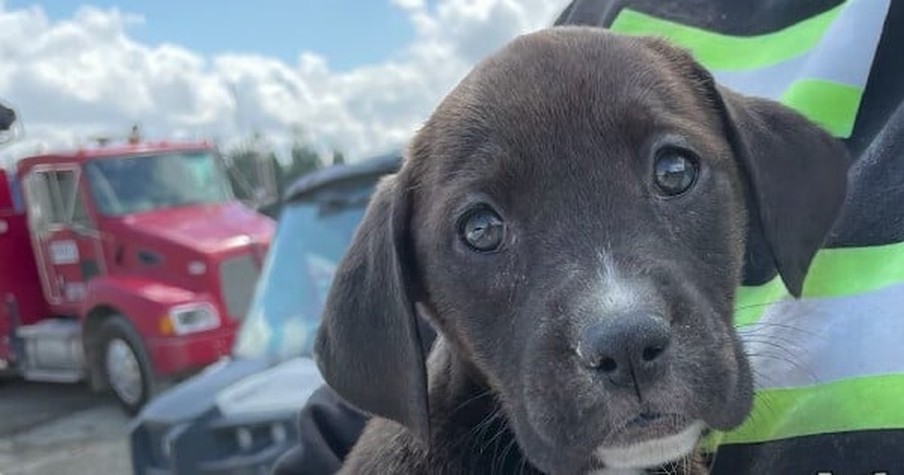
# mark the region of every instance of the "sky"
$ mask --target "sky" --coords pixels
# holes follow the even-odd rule
[[[341,149],[351,161],[402,147],[443,97],[477,61],[519,34],[549,26],[568,0],[330,0],[178,2],[171,0],[93,0],[84,4],[68,0],[43,1],[0,0],[0,99],[18,110],[25,133],[16,143],[1,150],[6,157],[22,156],[39,148],[75,147],[99,135],[123,135],[136,122],[149,138],[211,138],[227,148],[247,138],[253,129],[263,132],[277,151],[285,150],[293,137],[299,135],[325,150]]]

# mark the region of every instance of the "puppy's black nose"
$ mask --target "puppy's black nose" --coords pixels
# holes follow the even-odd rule
[[[629,385],[635,381],[639,384],[651,381],[657,377],[665,363],[663,355],[670,341],[670,330],[669,323],[660,317],[648,314],[632,314],[606,318],[587,327],[581,333],[576,351],[581,361],[586,367],[600,371],[606,374],[612,382],[618,385]]]

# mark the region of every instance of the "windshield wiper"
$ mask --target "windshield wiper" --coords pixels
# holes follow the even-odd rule
[[[360,208],[366,205],[370,197],[367,195],[360,195],[342,196],[336,195],[318,200],[318,216],[323,217],[333,215],[352,208]]]

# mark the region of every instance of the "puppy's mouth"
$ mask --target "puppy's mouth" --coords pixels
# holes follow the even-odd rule
[[[609,433],[600,446],[596,449],[595,454],[607,467],[618,468],[650,468],[677,460],[692,452],[695,448],[705,427],[704,423],[681,414],[652,412],[642,412],[628,420]]]
[[[602,445],[607,446],[623,446],[636,444],[651,440],[668,437],[680,433],[695,422],[690,418],[680,414],[649,411],[643,411],[614,429],[607,436]]]

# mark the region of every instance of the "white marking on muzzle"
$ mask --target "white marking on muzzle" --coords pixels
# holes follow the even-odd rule
[[[599,295],[601,299],[599,305],[604,308],[613,313],[630,309],[639,303],[642,293],[638,287],[623,277],[610,254],[601,251],[597,253],[600,264],[598,273],[600,289]]]
[[[586,475],[643,475],[644,471],[641,469],[607,469],[609,468],[590,472]]]

